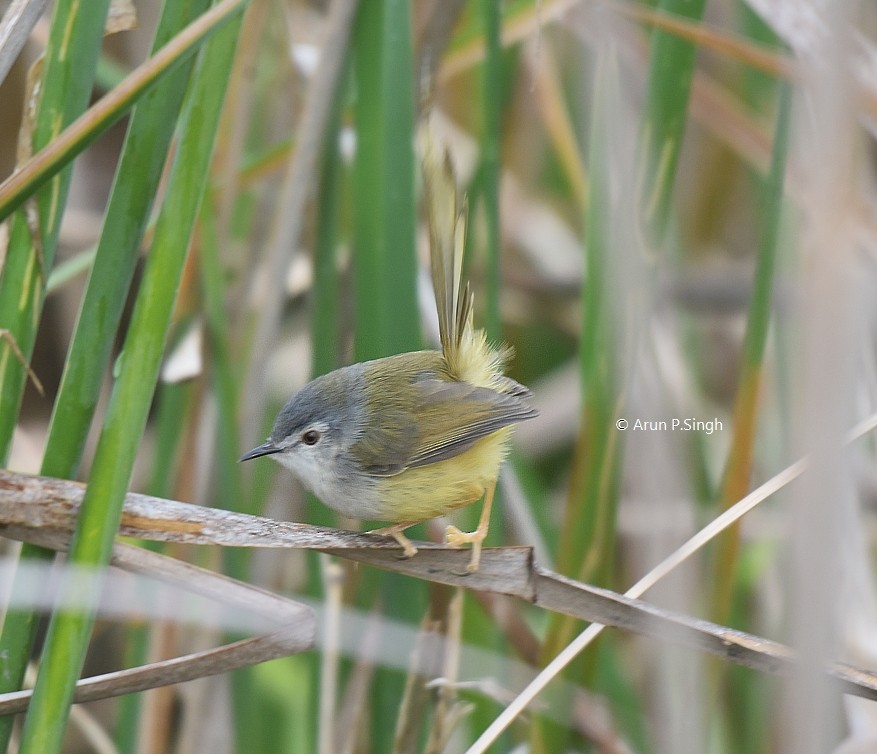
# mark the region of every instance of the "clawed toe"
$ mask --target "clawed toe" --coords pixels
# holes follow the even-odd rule
[[[485,539],[486,532],[478,530],[471,532],[464,532],[452,525],[446,526],[445,540],[448,545],[455,547],[460,547],[467,544],[480,544]]]
[[[415,522],[406,522],[401,524],[397,524],[389,527],[373,530],[367,533],[381,536],[392,537],[402,548],[403,552],[396,556],[399,560],[404,560],[412,558],[417,552],[417,549],[411,541],[402,533],[403,529],[407,528]]]
[[[394,537],[402,548],[403,552],[395,557],[400,560],[406,560],[412,558],[418,551],[416,547],[408,539],[401,535],[398,537]]]
[[[446,543],[453,547],[460,547],[467,544],[472,544],[472,555],[464,573],[458,575],[467,575],[475,572],[479,569],[482,544],[488,532],[480,528],[472,532],[463,532],[455,526],[450,525],[446,527],[445,539]]]
[[[450,525],[446,527],[445,540],[450,546],[457,547],[467,544],[472,544],[471,557],[466,569],[466,573],[461,575],[466,575],[474,573],[479,569],[482,545],[487,535],[490,519],[490,513],[496,484],[494,480],[485,490],[484,503],[479,521],[478,528],[472,532],[463,532],[455,526]]]

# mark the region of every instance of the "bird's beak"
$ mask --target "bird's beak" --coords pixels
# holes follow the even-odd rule
[[[280,452],[282,449],[278,447],[269,439],[269,440],[247,452],[239,458],[239,462],[243,462],[255,458]]]

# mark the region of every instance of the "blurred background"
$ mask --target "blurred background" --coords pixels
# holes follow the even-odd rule
[[[877,666],[873,563],[874,443],[849,433],[876,413],[873,127],[877,104],[875,13],[870,4],[759,0],[571,1],[227,0],[224,26],[184,57],[116,123],[85,123],[87,149],[61,145],[62,178],[0,197],[5,226],[0,238],[0,461],[11,470],[80,480],[104,491],[108,512],[127,490],[282,519],[356,530],[381,524],[338,519],[274,463],[236,464],[240,454],[264,440],[279,406],[312,377],[353,362],[438,344],[413,132],[430,109],[468,199],[467,275],[475,293],[476,323],[515,351],[507,373],[533,390],[540,417],[520,426],[501,478],[488,545],[532,545],[539,565],[620,593],[704,525],[774,475],[806,455],[807,471],[654,588],[644,598],[667,608],[791,644],[808,660],[791,683],[613,629],[591,645],[501,737],[491,751],[707,752],[863,752],[877,749],[874,703],[842,697],[817,671],[824,659]],[[321,620],[316,650],[216,677],[90,705],[65,729],[64,751],[465,751],[536,673],[585,626],[507,598],[459,591],[308,552],[238,551],[167,545],[163,552],[308,603]],[[33,27],[0,87],[0,177],[58,140],[59,128],[108,93],[209,5],[199,0],[176,4],[110,3],[113,31],[96,44],[105,22],[77,16],[71,68],[49,8]],[[96,622],[84,674],[171,657],[219,642],[222,627],[185,628],[159,621]],[[479,505],[408,532],[418,539],[439,539],[446,523],[474,529]],[[47,631],[41,621],[16,656],[38,656]],[[0,2],[5,23],[20,2]]]

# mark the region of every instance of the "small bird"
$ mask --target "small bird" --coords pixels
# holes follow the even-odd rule
[[[487,534],[493,497],[501,463],[507,455],[513,425],[536,416],[538,412],[526,402],[532,392],[502,373],[511,350],[490,346],[484,332],[473,328],[473,296],[467,283],[462,287],[462,266],[466,229],[466,208],[457,191],[453,170],[447,154],[440,159],[427,125],[419,133],[424,180],[424,198],[430,237],[431,270],[439,323],[441,351],[426,350],[396,355],[343,367],[313,380],[291,397],[278,414],[268,440],[241,456],[240,462],[269,455],[293,472],[327,506],[348,517],[394,522],[391,526],[372,532],[393,537],[403,549],[403,557],[415,556],[417,549],[403,533],[409,526],[485,499],[477,530],[470,533],[448,525],[445,540],[454,547],[472,543],[468,573],[479,568],[482,543]]]

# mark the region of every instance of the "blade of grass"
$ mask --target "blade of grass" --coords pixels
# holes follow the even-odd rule
[[[192,405],[193,382],[161,385],[156,402],[155,435],[155,452],[147,493],[159,497],[175,497],[173,482],[177,475],[181,457],[180,446],[184,434],[189,425],[191,412],[187,410]],[[119,701],[119,708],[114,730],[114,740],[119,754],[135,754],[138,750],[138,740],[141,732],[144,695],[138,693],[123,695]],[[134,667],[145,664],[148,660],[151,633],[154,627],[150,624],[131,626],[127,632],[124,662],[125,667]],[[146,541],[142,545],[148,549],[161,552],[164,548],[163,543]]]
[[[191,67],[187,66],[177,70],[144,98],[132,117],[93,265],[95,272],[90,277],[53,410],[41,474],[63,478],[75,478],[105,372],[110,359],[115,335],[137,261],[139,246],[162,170]],[[0,693],[18,689],[32,648],[36,626],[36,614],[14,612],[6,616],[0,641],[0,653],[9,660],[0,682]],[[207,5],[207,0],[187,0],[187,2],[167,4],[157,30],[153,49],[157,49]],[[26,544],[21,551],[21,559],[52,557],[51,552]],[[0,719],[0,750],[4,749],[11,729],[11,718]]]
[[[62,288],[74,279],[89,272],[94,262],[97,247],[92,246],[67,259],[58,262],[49,274],[46,291],[48,296]]]
[[[316,182],[314,173],[324,148],[337,149],[337,139],[332,139],[333,128],[326,125],[332,118],[332,110],[344,90],[342,85],[351,32],[358,4],[357,0],[334,0],[328,11],[319,67],[309,85],[294,141],[295,149],[287,168],[283,184],[278,193],[277,206],[265,253],[258,263],[268,270],[268,288],[259,303],[241,399],[242,433],[245,437],[255,436],[257,426],[262,430],[265,393],[265,363],[276,347],[280,321],[287,292],[284,284],[292,255],[298,253],[305,224],[305,213]],[[234,696],[237,719],[237,739],[249,748],[248,731],[262,722],[249,708],[258,691],[253,685],[257,680],[254,674],[238,673],[234,680]],[[264,495],[257,495],[254,484],[249,491],[249,498],[255,501],[264,500]],[[329,348],[337,341],[334,332],[327,342],[314,346]],[[316,663],[309,663],[309,667],[316,673]],[[309,718],[317,725],[317,718],[310,714]]]
[[[763,678],[743,668],[731,668],[723,671],[725,684],[721,691],[724,697],[740,700],[724,718],[730,751],[754,751],[769,738],[775,715],[774,701],[777,697],[777,688],[765,683]],[[765,556],[766,549],[757,546],[753,548],[740,548],[734,575],[727,625],[744,627],[752,621],[750,595],[756,594],[771,562]],[[778,389],[780,423],[785,429],[777,444],[778,448],[790,450],[792,430],[790,394],[781,387],[794,384],[788,368],[794,361],[786,351],[793,344],[776,330],[777,320],[773,318],[771,326],[777,334],[772,350],[771,381]],[[776,117],[777,96],[782,97],[783,80],[779,77],[751,67],[741,69],[738,87],[742,100],[756,117],[769,113]],[[781,55],[781,43],[761,17],[744,3],[738,10],[737,23],[743,35],[767,48],[774,47]],[[765,170],[748,169],[745,181],[755,196],[767,197],[767,183],[772,172],[770,164],[775,145],[773,140],[765,150]],[[713,574],[717,571],[719,551],[729,536],[740,537],[736,534],[722,537],[712,551]],[[770,203],[758,202],[758,219],[762,229],[766,224]],[[723,505],[719,491],[704,498],[712,506],[717,499]],[[716,584],[711,595],[714,603],[718,603],[720,586]],[[783,225],[788,227],[788,213],[783,209]],[[789,235],[785,235],[784,246],[794,243]],[[765,127],[765,142],[773,136]],[[716,671],[711,683],[721,678]],[[766,403],[762,397],[759,409]],[[736,432],[736,421],[731,431]],[[763,244],[763,231],[759,236]]]
[[[231,331],[226,313],[225,271],[220,261],[215,208],[207,201],[201,211],[199,243],[200,256],[199,263],[200,282],[206,318],[210,361],[210,381],[217,412],[217,425],[222,428],[214,448],[215,459],[213,465],[217,479],[215,489],[217,507],[257,514],[255,507],[263,498],[242,494],[242,482],[237,459],[239,455],[238,397],[239,389],[229,336]],[[257,668],[242,668],[232,675],[232,704],[234,723],[235,749],[263,752],[264,710],[269,702],[258,683]],[[252,553],[240,548],[230,548],[223,553],[224,571],[236,578],[246,580]],[[243,637],[230,633],[225,640],[232,641]]]
[[[491,0],[481,0],[481,11],[484,23],[485,45],[485,56],[481,73],[482,79],[481,89],[483,118],[481,140],[481,192],[486,228],[486,280],[485,329],[491,340],[498,341],[502,338],[500,315],[500,214],[499,191],[503,96],[504,87],[502,65],[501,29],[502,21],[502,5]]]
[[[580,434],[576,444],[573,475],[568,493],[557,558],[560,573],[576,573],[582,581],[610,586],[621,464],[620,434],[615,425],[621,397],[617,311],[613,299],[618,287],[613,281],[613,256],[620,252],[613,247],[614,228],[610,225],[617,213],[613,212],[608,152],[612,145],[609,137],[610,89],[610,67],[605,60],[596,67],[592,110],[593,114],[588,155],[589,181],[586,223],[586,255],[580,367],[582,391],[582,413]],[[571,640],[576,626],[576,620],[559,616],[552,619],[542,649],[542,662],[548,662]],[[541,723],[533,726],[531,740],[536,751],[550,751],[565,747],[568,733],[554,726]]]
[[[245,0],[225,0],[211,10],[203,14],[144,63],[36,154],[0,185],[0,221],[17,208],[35,191],[71,161],[128,111],[161,77],[190,57],[208,37],[242,10]]]
[[[643,222],[652,243],[660,243],[668,223],[679,156],[685,129],[691,83],[695,66],[696,44],[656,27],[652,32],[644,117],[641,133],[641,158],[644,172],[643,189]],[[659,12],[675,15],[690,21],[699,21],[703,16],[706,0],[661,0],[658,5]]]
[[[71,545],[70,561],[81,565],[103,565],[108,561],[131,471],[151,403],[180,277],[207,179],[212,150],[240,24],[240,16],[217,33],[202,51],[187,99],[179,145],[171,174],[167,196],[156,229],[155,239],[137,301],[121,361],[121,372],[112,394],[88,486]],[[60,612],[50,620],[42,664],[22,736],[22,752],[51,752],[59,749],[75,683],[83,663],[93,622],[93,614],[84,612]]]
[[[256,514],[256,510],[246,509],[237,460],[239,452],[238,399],[239,394],[238,375],[235,369],[229,337],[231,330],[226,313],[225,271],[220,261],[219,240],[216,235],[216,217],[212,207],[206,203],[201,213],[200,253],[199,266],[201,288],[206,318],[211,370],[210,376],[218,413],[218,425],[223,428],[216,442],[216,506]],[[226,553],[226,562],[230,574],[239,579],[246,575],[248,556],[240,550]]]
[[[478,315],[484,319],[476,325],[483,327],[491,341],[500,343],[503,335],[500,308],[501,285],[500,186],[503,124],[502,119],[508,92],[504,68],[501,38],[504,6],[491,0],[481,0],[474,9],[485,40],[485,56],[479,72],[479,101],[481,113],[480,162],[476,180],[470,195],[466,266],[472,270],[479,233],[473,232],[479,225],[476,220],[481,210],[484,222],[485,234],[483,238],[484,260],[483,290],[476,291],[476,301],[483,298],[484,306],[478,308]],[[507,642],[497,630],[493,619],[470,596],[463,601],[462,629],[464,640],[501,653],[507,651]],[[496,703],[488,698],[476,697],[474,706],[466,720],[471,730],[480,730],[487,726],[496,715]],[[504,515],[504,496],[501,483],[496,490],[486,545],[498,544],[502,538]],[[476,528],[480,511],[477,503],[455,514],[455,523],[468,532]],[[436,718],[430,733],[430,741],[441,740],[441,731],[436,728],[449,712],[450,697],[446,700],[440,695],[436,703]],[[447,608],[432,593],[433,613]],[[501,748],[508,749],[510,742],[503,742]]]
[[[340,80],[344,83],[336,89],[334,105],[327,124],[326,140],[323,146],[321,173],[317,202],[318,212],[314,253],[314,282],[311,307],[311,339],[313,352],[311,371],[313,377],[327,373],[340,366],[341,350],[339,346],[340,332],[340,301],[337,265],[340,215],[342,168],[340,149],[341,116],[344,102],[349,91],[349,57]]]
[[[346,57],[340,85],[336,88],[332,109],[327,122],[326,137],[322,150],[320,177],[316,205],[318,209],[313,256],[314,282],[311,301],[310,324],[312,354],[311,375],[315,377],[325,374],[341,366],[343,335],[341,331],[341,311],[340,282],[338,278],[338,246],[341,218],[343,164],[340,149],[341,119],[345,103],[350,93],[350,56]],[[330,526],[337,524],[337,517],[312,495],[308,495],[307,522]],[[320,594],[323,578],[317,557],[310,558],[311,588],[314,594]]]
[[[28,39],[33,28],[36,24],[48,4],[48,0],[12,0],[7,5],[0,22],[0,84],[4,81],[8,73]]]
[[[76,474],[90,421],[96,405],[103,375],[110,358],[114,336],[139,255],[139,245],[147,224],[194,60],[162,80],[160,85],[146,96],[134,112],[120,161],[103,228],[52,417],[42,474],[67,478]],[[180,29],[205,9],[209,0],[187,0],[168,5],[157,30],[154,50],[159,49]]]
[[[341,329],[342,302],[338,272],[338,246],[342,220],[342,193],[344,169],[340,147],[342,115],[350,94],[351,72],[351,56],[347,55],[326,128],[326,136],[322,151],[313,257],[314,279],[311,302],[310,325],[312,354],[311,375],[315,377],[329,372],[341,365],[343,337]],[[342,672],[348,672],[352,666],[350,662],[339,657],[332,642],[328,640],[321,655],[311,659],[311,707],[316,710],[316,734],[320,754],[333,753],[334,727],[337,721],[338,693]],[[308,553],[308,594],[328,601],[327,617],[339,618],[333,608],[340,608],[344,597],[342,587],[350,570],[326,554]],[[305,520],[318,525],[337,526],[337,517],[313,495],[307,495]],[[333,625],[327,618],[327,632]]]
[[[55,139],[62,129],[84,110],[90,96],[109,0],[97,0],[83,4],[69,0],[61,0],[55,5],[44,62],[31,145],[32,151],[39,151]],[[11,220],[10,241],[4,266],[0,274],[0,329],[7,330],[26,360],[30,359],[45,296],[46,271],[51,268],[55,254],[61,218],[69,186],[70,169],[57,175],[36,196],[37,220],[32,230],[23,211],[16,213]],[[6,461],[25,383],[25,368],[15,357],[13,345],[4,340],[0,342],[0,462]]]
[[[77,3],[59,1],[54,9],[45,58],[34,132],[28,135],[31,149],[38,150],[50,143],[67,123],[71,121],[86,107],[90,93],[109,0],[97,0],[80,9]],[[37,220],[31,228],[23,211],[12,217],[7,257],[0,274],[0,329],[6,330],[26,360],[30,360],[45,296],[46,271],[51,268],[56,249],[61,217],[71,175],[69,170],[58,175],[36,197]],[[0,345],[0,463],[4,462],[8,454],[24,388],[25,368],[15,357],[13,345],[4,340]],[[3,690],[19,689],[28,661],[37,619],[33,614],[6,615],[1,646],[4,652]],[[12,726],[12,718],[4,718],[0,724],[0,744],[6,749]]]
[[[369,0],[360,7],[355,33],[355,54],[357,149],[353,180],[356,199],[354,203],[356,312],[356,357],[358,361],[385,356],[420,347],[420,333],[416,291],[415,219],[413,131],[414,117],[410,8],[400,0]]]
[[[538,109],[545,124],[546,129],[576,202],[581,206],[587,206],[587,179],[580,147],[576,137],[576,128],[572,120],[572,114],[564,97],[562,77],[556,63],[554,51],[543,44],[524,56],[535,80],[534,85]]]
[[[757,417],[764,358],[771,317],[784,189],[789,140],[791,96],[789,87],[784,85],[781,91],[779,112],[777,117],[771,169],[764,187],[762,202],[764,208],[763,223],[744,341],[739,380],[733,415],[733,433],[721,487],[720,507],[723,512],[744,496],[750,484],[757,424]],[[717,541],[711,592],[713,618],[723,623],[729,613],[734,590],[734,574],[739,552],[740,528],[735,524]]]
[[[360,5],[354,32],[354,77],[357,97],[354,110],[357,133],[357,149],[353,170],[354,287],[355,293],[355,355],[357,362],[415,349],[420,345],[419,313],[417,304],[415,232],[416,207],[414,189],[414,90],[410,6],[407,0],[368,0]],[[426,607],[423,591],[395,574],[380,578],[369,572],[360,576],[356,588],[358,602],[366,609],[382,603],[388,615],[416,624]],[[378,669],[374,674],[369,713],[375,722],[371,727],[370,748],[375,751],[392,751],[393,730],[404,688],[404,677],[397,671]]]

